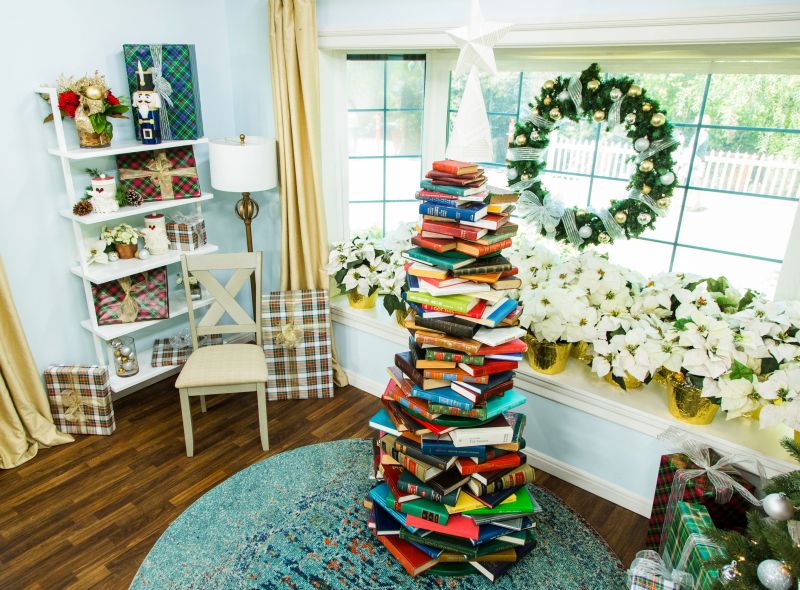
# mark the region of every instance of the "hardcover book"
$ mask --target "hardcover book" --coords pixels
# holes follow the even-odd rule
[[[423,248],[416,247],[402,253],[408,259],[432,266],[450,270],[458,269],[475,263],[476,259],[460,252],[453,251],[443,252],[434,252]]]
[[[456,240],[452,239],[431,238],[423,237],[419,235],[416,235],[411,238],[411,243],[416,246],[438,252],[442,252],[454,250],[457,248]]]
[[[472,174],[476,173],[479,169],[479,165],[474,163],[465,162],[449,159],[434,161],[432,165],[433,170],[438,171],[457,176]]]
[[[425,328],[466,340],[470,340],[477,330],[478,326],[472,323],[462,319],[454,317],[446,318],[422,318],[418,316],[414,320],[415,324],[421,328]]]
[[[432,487],[421,480],[408,471],[403,471],[398,479],[397,485],[399,489],[408,494],[412,494],[417,495],[422,498],[426,498],[437,503],[448,505],[455,505],[459,494],[457,491],[444,495],[434,490]]]
[[[427,232],[469,240],[478,240],[484,237],[489,232],[486,229],[462,226],[461,224],[455,223],[438,222],[432,221],[423,221],[421,228],[423,233]]]
[[[501,273],[512,268],[511,263],[501,255],[496,255],[489,257],[479,259],[471,263],[452,270],[452,274],[459,277],[493,273]]]
[[[456,187],[438,184],[429,179],[423,179],[420,183],[420,188],[428,190],[432,190],[458,196],[466,196],[473,195],[484,192],[485,184],[474,187]]]

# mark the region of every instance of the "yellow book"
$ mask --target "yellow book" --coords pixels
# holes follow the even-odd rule
[[[456,514],[472,510],[476,510],[481,508],[485,508],[486,506],[468,494],[460,493],[458,496],[455,506],[444,505],[449,514]],[[500,503],[501,505],[516,501],[516,494],[513,494]]]
[[[407,273],[413,276],[428,278],[441,279],[447,278],[449,274],[448,270],[428,265],[418,262],[413,262],[407,270]]]

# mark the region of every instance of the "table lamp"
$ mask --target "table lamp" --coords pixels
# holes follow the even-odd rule
[[[259,205],[249,194],[253,192],[268,190],[277,187],[277,160],[276,143],[274,139],[254,136],[248,137],[242,134],[237,138],[229,137],[209,140],[209,157],[212,188],[219,191],[241,193],[243,197],[235,204],[235,212],[245,225],[246,241],[248,253],[253,251],[251,224],[259,212]],[[251,285],[253,297],[255,296],[255,277],[251,275]],[[256,309],[254,300],[252,309]]]

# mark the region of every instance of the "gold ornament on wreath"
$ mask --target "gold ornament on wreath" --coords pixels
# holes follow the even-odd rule
[[[604,78],[597,64],[593,64],[578,75],[547,80],[538,96],[529,103],[529,111],[517,121],[507,152],[507,174],[510,189],[520,194],[519,206],[520,214],[540,234],[583,250],[587,246],[613,243],[618,240],[636,238],[645,230],[653,227],[658,217],[664,215],[677,182],[673,154],[680,144],[673,136],[673,128],[658,101],[629,77]],[[545,166],[545,153],[549,143],[549,134],[567,119],[576,122],[587,120],[603,124],[610,133],[622,128],[631,143],[633,171],[626,188],[628,192],[613,200],[607,209],[568,207],[550,194],[540,178]],[[558,106],[551,106],[553,96],[559,97]]]

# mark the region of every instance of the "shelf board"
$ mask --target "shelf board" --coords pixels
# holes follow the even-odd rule
[[[99,326],[95,326],[91,319],[84,320],[80,323],[84,328],[106,341],[142,330],[183,315],[187,314],[188,310],[185,300],[181,297],[174,301],[170,301],[170,311],[169,318],[153,320],[109,325]],[[214,298],[206,298],[192,302],[195,309],[203,308],[213,303]]]
[[[122,207],[116,212],[105,214],[100,214],[94,213],[82,216],[74,215],[71,209],[64,209],[59,212],[62,216],[75,222],[85,225],[104,223],[123,218],[148,214],[153,212],[207,201],[213,199],[213,193],[202,193],[200,197],[195,198],[179,199],[160,201],[145,202],[140,207]]]
[[[124,260],[106,264],[94,264],[89,267],[89,272],[84,274],[79,264],[70,268],[72,273],[95,284],[102,283],[154,269],[163,266],[179,262],[181,254],[192,255],[199,255],[212,253],[218,251],[218,246],[208,243],[199,249],[191,252],[177,251],[172,250],[168,253],[160,256],[151,256],[143,260],[136,258]]]
[[[102,148],[82,148],[78,147],[72,148],[62,151],[57,148],[49,148],[47,153],[71,160],[82,160],[91,159],[122,154],[132,153],[192,145],[203,144],[208,142],[208,138],[202,137],[197,139],[185,140],[164,141],[159,144],[153,145],[146,145],[135,139],[113,142],[110,146]]]

